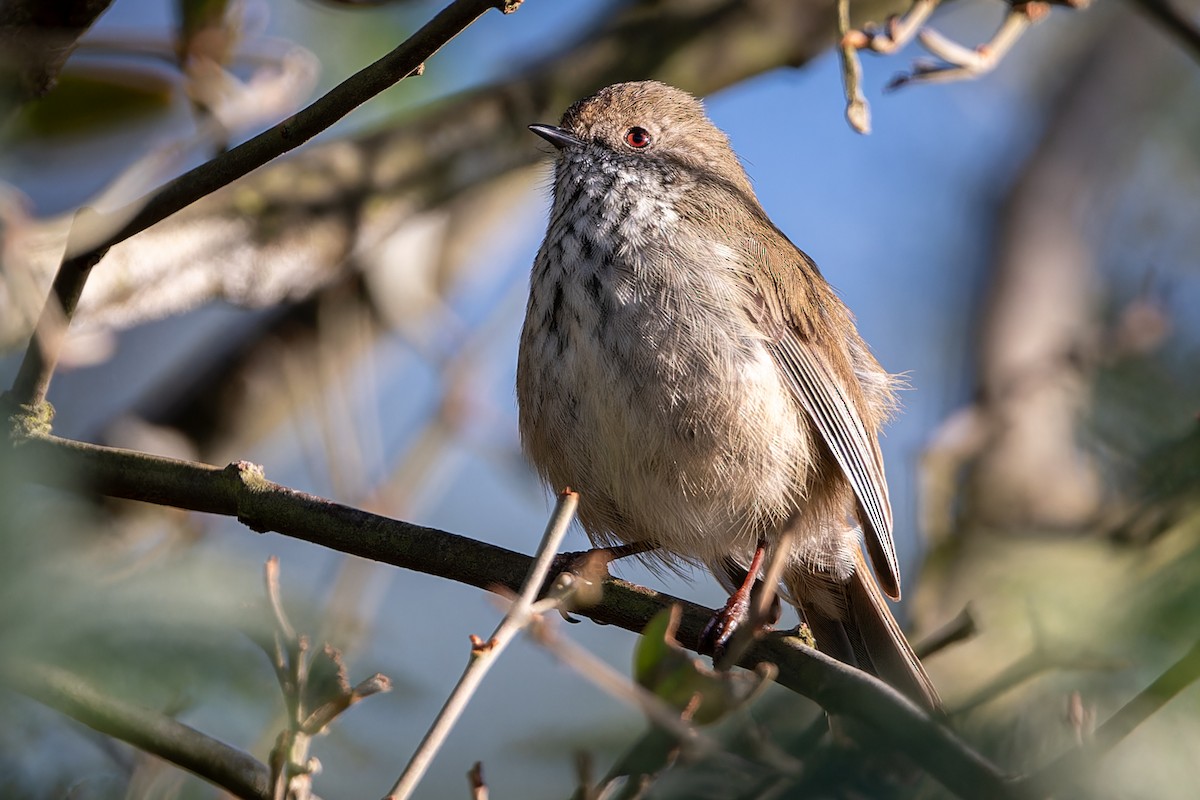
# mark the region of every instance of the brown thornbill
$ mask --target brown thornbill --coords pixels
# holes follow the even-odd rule
[[[820,650],[876,674],[925,707],[937,707],[937,694],[890,612],[881,591],[898,599],[900,587],[889,500],[877,435],[894,406],[894,381],[869,352],[848,311],[812,262],[769,220],[725,134],[709,121],[699,101],[682,91],[654,81],[613,85],[569,107],[559,126],[533,125],[531,130],[558,148],[548,231],[534,263],[517,371],[520,430],[525,451],[547,483],[580,491],[579,518],[594,544],[632,543],[654,548],[653,557],[705,565],[735,594],[727,611],[742,607],[757,569],[737,588],[731,575],[761,562],[761,553],[790,532],[782,585],[809,625]],[[861,554],[864,545],[878,582]]]

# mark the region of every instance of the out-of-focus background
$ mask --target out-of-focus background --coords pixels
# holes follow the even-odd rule
[[[1200,53],[1132,0],[1050,13],[991,73],[972,81],[884,90],[922,51],[863,58],[874,131],[864,138],[846,126],[830,3],[526,1],[515,15],[488,14],[428,62],[426,72],[373,100],[313,143],[113,250],[91,278],[51,391],[56,434],[220,464],[246,458],[287,486],[526,552],[533,550],[551,506],[519,452],[512,381],[527,278],[548,210],[548,148],[523,126],[554,121],[571,101],[612,80],[658,77],[699,93],[744,160],[767,213],[818,264],[852,309],[880,361],[910,383],[884,444],[906,580],[903,613],[918,640],[970,605],[979,632],[927,661],[964,734],[1014,773],[1038,766],[1080,739],[1186,650],[1200,631]],[[490,595],[445,580],[383,567],[218,518],[51,492],[17,480],[38,466],[7,452],[0,464],[0,649],[71,667],[118,695],[155,707],[265,759],[283,711],[267,659],[238,628],[261,599],[261,563],[279,555],[285,596],[297,626],[345,650],[353,681],[383,671],[397,687],[350,710],[316,746],[322,797],[381,796],[392,783],[467,661],[468,634],[487,634],[502,612]],[[279,119],[402,41],[438,9],[437,2],[398,2],[371,7],[292,0],[184,5],[196,35],[177,47],[181,14],[171,3],[115,0],[70,58],[53,93],[5,109],[1,163],[0,384],[10,385],[60,251],[65,221],[82,204],[114,208]],[[640,718],[524,639],[498,663],[416,796],[467,797],[466,769],[481,759],[493,797],[565,798],[575,787],[575,752],[589,750],[600,770],[644,728]],[[208,797],[206,784],[0,689],[0,785],[6,798]],[[1188,798],[1200,782],[1200,692],[1193,687],[1119,745],[1077,796]],[[970,46],[991,36],[1008,7],[998,2],[963,0],[940,9],[930,24]],[[586,622],[562,632],[628,674],[634,635]],[[708,575],[686,581],[621,563],[620,576],[713,606],[723,597]],[[785,724],[804,704],[780,691],[762,720]],[[1009,691],[988,689],[1014,663],[1029,673]],[[905,5],[861,2],[851,8],[876,19]],[[1200,6],[1177,0],[1182,16],[1200,26]]]

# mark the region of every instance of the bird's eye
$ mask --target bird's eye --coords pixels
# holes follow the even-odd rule
[[[645,149],[651,144],[652,138],[649,132],[644,128],[635,126],[629,129],[624,136],[624,141],[626,145],[634,149]]]

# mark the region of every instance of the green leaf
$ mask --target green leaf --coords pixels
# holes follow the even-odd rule
[[[678,644],[674,636],[679,624],[680,608],[674,606],[655,616],[645,628],[634,653],[634,677],[637,682],[697,725],[712,724],[750,701],[773,675],[772,669],[753,673],[741,671],[717,672],[707,667]]]

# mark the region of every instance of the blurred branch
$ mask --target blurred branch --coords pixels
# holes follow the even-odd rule
[[[270,774],[267,767],[246,753],[223,743],[156,711],[112,698],[71,673],[50,664],[7,661],[3,666],[3,682],[24,694],[100,732],[124,741],[176,765],[245,800],[270,800]]]
[[[579,495],[568,488],[560,494],[519,594],[489,639],[485,641],[472,635],[472,647],[468,665],[425,736],[385,800],[408,800],[485,676],[517,634],[533,622],[540,611],[534,609],[534,604],[575,513]]]
[[[1001,24],[990,40],[973,47],[962,46],[928,27],[921,29],[917,37],[925,49],[941,60],[941,63],[917,62],[910,73],[902,73],[891,80],[886,88],[890,90],[912,83],[945,82],[976,78],[991,72],[1032,24],[1045,18],[1050,12],[1051,4],[1067,5],[1077,9],[1086,6],[1090,0],[1060,0],[1056,4],[1044,0],[1019,0],[1012,2]]]
[[[855,46],[861,49],[865,48],[880,54],[892,54],[907,45],[922,27],[937,7],[940,0],[913,0],[910,9],[902,16],[893,16],[888,19],[881,32],[875,25],[864,26],[860,37],[855,37]]]
[[[459,535],[382,517],[269,482],[260,467],[240,461],[223,468],[45,436],[32,436],[13,444],[31,457],[52,459],[61,468],[31,476],[37,482],[79,491],[78,482],[105,495],[230,516],[258,532],[274,531],[347,553],[447,578],[491,591],[517,591],[532,562],[529,557]],[[807,647],[798,636],[776,632],[755,643],[739,663],[750,670],[765,662],[779,667],[778,682],[835,714],[857,718],[882,742],[904,754],[959,796],[986,800],[1017,797],[1006,784],[1003,773],[942,724],[881,681]],[[613,578],[604,582],[601,601],[577,613],[639,633],[657,613],[677,603],[682,611],[676,639],[684,647],[696,652],[713,610]]]
[[[59,0],[53,3],[42,0],[1,0],[0,5],[0,88],[0,121],[22,103],[42,96],[53,87],[64,64],[77,45],[78,40],[110,5],[113,0]]]
[[[277,125],[169,182],[153,194],[107,216],[112,220],[129,219],[95,248],[108,247],[125,240],[308,141],[364,103],[407,77],[422,74],[424,62],[488,10],[494,8],[510,14],[520,5],[521,0],[454,0],[406,41],[375,62],[344,81],[307,107]]]
[[[1126,663],[1097,655],[1088,651],[1066,648],[1058,641],[1053,647],[1042,643],[1039,639],[1032,650],[1011,664],[992,680],[950,711],[951,716],[960,716],[985,704],[1023,683],[1051,670],[1076,670],[1111,671],[1126,667]]]
[[[914,644],[914,649],[919,658],[923,660],[953,644],[970,639],[978,632],[978,627],[969,604],[953,619],[918,642]]]
[[[658,78],[702,96],[773,68],[802,65],[828,49],[835,39],[834,2],[787,3],[769,0],[628,0],[597,19],[596,24],[562,49],[529,65],[518,75],[451,97],[353,140],[324,143],[186,209],[184,213],[113,248],[96,274],[79,313],[82,321],[123,327],[216,299],[257,306],[305,297],[356,267],[347,260],[385,239],[417,214],[544,157],[525,131],[527,123],[558,118],[570,103],[604,85],[622,80]],[[167,187],[112,240],[124,238],[179,209],[219,185],[214,172],[203,185],[186,175]],[[49,242],[24,254],[26,269],[47,284],[57,259]],[[880,17],[905,6],[904,0],[858,0],[851,14]],[[248,173],[241,163],[255,139],[228,153],[220,162]],[[293,126],[278,134],[281,138],[296,136]],[[0,337],[15,335],[0,325]]]
[[[1064,754],[1049,765],[1018,782],[1018,787],[1032,796],[1047,796],[1061,792],[1084,776],[1095,773],[1094,765],[1108,752],[1179,693],[1200,679],[1200,641],[1196,641],[1181,658],[1101,725],[1085,744]]]
[[[66,257],[55,275],[49,296],[42,309],[12,387],[10,401],[31,411],[43,403],[52,377],[58,363],[67,329],[76,310],[90,271],[103,257],[107,250],[94,250],[75,256]],[[75,217],[72,230],[86,217],[91,216],[91,212],[84,208]]]
[[[849,0],[838,0],[837,15],[839,42],[839,54],[842,67],[844,94],[846,98],[845,116],[852,128],[859,133],[866,134],[870,132],[870,109],[861,87],[862,70],[857,51],[859,47],[865,46],[867,39],[861,34],[854,38],[850,27]]]
[[[1178,39],[1181,45],[1190,52],[1193,58],[1200,61],[1200,25],[1197,21],[1194,9],[1191,18],[1176,8],[1170,0],[1134,0],[1133,4],[1161,25],[1171,35]]]
[[[968,493],[959,507],[986,528],[1028,526],[1069,529],[1092,522],[1107,501],[1095,453],[1080,445],[1080,420],[1088,407],[1099,338],[1094,304],[1100,256],[1093,226],[1102,225],[1103,205],[1095,200],[1129,179],[1124,167],[1132,143],[1144,135],[1154,115],[1147,112],[1162,99],[1145,88],[1164,80],[1163,46],[1132,13],[1104,18],[1109,26],[1101,41],[1066,68],[1038,146],[1024,164],[1006,198],[981,313],[978,336],[979,389],[973,406],[955,413],[934,438],[948,449],[930,460],[940,463],[940,510],[925,509],[945,529],[954,512],[945,505],[957,474],[965,474]],[[1119,126],[1106,124],[1114,118],[1125,121]]]
[[[424,61],[491,7],[507,12],[515,10],[521,0],[454,0],[415,34],[385,56],[339,84],[309,106],[284,121],[173,180],[149,196],[113,212],[78,214],[68,240],[67,253],[58,271],[13,388],[13,398],[18,405],[36,406],[44,400],[60,351],[65,327],[69,325],[91,270],[112,247],[311,139],[366,101],[405,78],[422,72]]]
[[[686,712],[682,713],[645,687],[630,680],[628,676],[566,637],[558,636],[555,628],[541,620],[531,631],[534,640],[576,673],[610,696],[642,712],[656,728],[669,736],[674,744],[686,746],[694,757],[715,754],[720,748],[714,740],[699,733]],[[768,665],[763,665],[754,688],[749,693],[755,695],[774,678],[775,670]],[[679,611],[677,606],[671,609],[672,620],[678,619]]]

